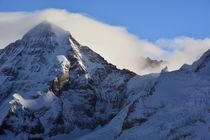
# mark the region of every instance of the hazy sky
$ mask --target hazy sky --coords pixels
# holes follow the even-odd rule
[[[173,38],[179,36],[185,36],[202,39],[210,36],[210,0],[0,0],[0,11],[34,11],[48,8],[52,8],[65,9],[71,12],[75,12],[85,14],[93,18],[106,23],[126,27],[127,30],[140,38],[147,39],[151,41],[154,41],[161,38]]]

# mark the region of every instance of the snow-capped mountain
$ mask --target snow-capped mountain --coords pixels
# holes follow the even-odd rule
[[[135,74],[127,70],[119,70],[114,66],[108,63],[100,56],[85,46],[82,46],[67,32],[58,27],[47,22],[43,22],[28,32],[22,39],[15,42],[6,47],[1,53],[0,57],[1,67],[0,66],[1,76],[0,98],[1,104],[1,133],[8,135],[11,133],[15,135],[19,135],[30,138],[52,136],[59,134],[71,132],[75,128],[85,128],[92,129],[105,124],[117,114],[122,107],[126,98],[127,83]]]
[[[188,139],[210,139],[210,75],[209,71],[210,57],[210,51],[206,52],[200,59],[190,66],[185,64],[180,70],[172,72],[163,72],[160,74],[153,74],[142,76],[137,75],[129,70],[119,70],[114,65],[110,64],[99,55],[87,47],[81,45],[67,32],[53,24],[47,22],[43,22],[31,30],[19,40],[9,45],[4,49],[0,51],[0,139],[65,139],[96,140],[100,139],[109,140],[115,139],[120,140],[139,140]]]

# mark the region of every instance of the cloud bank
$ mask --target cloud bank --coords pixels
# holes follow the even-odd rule
[[[58,25],[67,30],[82,44],[88,46],[95,51],[105,58],[108,62],[115,64],[119,68],[125,68],[133,71],[139,74],[144,74],[154,72],[159,72],[161,68],[147,69],[141,69],[142,57],[149,57],[153,59],[162,60],[168,61],[169,70],[175,70],[179,68],[182,64],[186,63],[190,64],[195,60],[200,57],[203,52],[210,48],[210,38],[202,39],[196,39],[188,37],[179,37],[172,39],[160,39],[154,42],[151,42],[147,40],[141,39],[130,33],[123,27],[119,26],[115,26],[100,22],[86,15],[75,13],[71,13],[64,10],[52,9],[46,9],[46,10],[31,12],[12,12],[6,13],[4,12],[0,13],[0,48],[3,48],[10,43],[20,38],[31,28],[42,21],[47,20],[53,23]]]

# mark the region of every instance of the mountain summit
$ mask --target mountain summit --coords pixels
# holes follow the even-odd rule
[[[49,21],[44,21],[42,22],[29,31],[23,36],[23,40],[27,40],[31,39],[31,41],[35,41],[35,40],[39,41],[43,40],[44,42],[49,41],[55,39],[57,39],[62,38],[60,39],[67,37],[69,34],[70,33],[57,26],[48,22]]]
[[[128,70],[119,70],[114,65],[110,64],[102,57],[86,46],[81,45],[74,39],[70,33],[50,23],[45,21],[36,26],[23,36],[23,38],[9,45],[0,51],[0,139],[61,139],[59,138],[68,139],[93,140],[93,139],[110,140],[114,139],[125,140],[129,139],[136,140],[140,138],[144,140],[180,139],[207,139],[210,137],[209,128],[210,121],[209,117],[210,101],[210,78],[207,70],[209,67],[209,51],[202,56],[197,62],[190,66],[184,66],[179,70],[172,72],[166,72],[159,74],[152,74],[144,76],[140,76]]]

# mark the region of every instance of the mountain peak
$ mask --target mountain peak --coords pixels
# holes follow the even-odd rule
[[[54,24],[49,22],[50,21],[44,21],[40,23],[36,26],[30,30],[23,36],[23,40],[27,40],[34,41],[39,40],[37,41],[44,40],[48,40],[56,37],[60,37],[69,36],[70,33],[66,31],[60,27]]]

